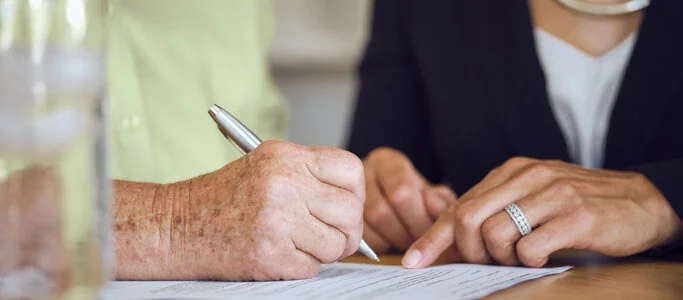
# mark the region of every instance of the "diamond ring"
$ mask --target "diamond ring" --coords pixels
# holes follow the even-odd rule
[[[505,210],[512,219],[520,233],[523,236],[527,235],[532,232],[532,228],[528,220],[524,214],[516,204],[512,203],[505,207]]]

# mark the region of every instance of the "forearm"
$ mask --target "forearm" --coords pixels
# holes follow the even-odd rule
[[[114,181],[114,216],[113,223],[115,243],[115,260],[114,274],[116,279],[127,279],[162,280],[186,275],[183,267],[174,250],[181,248],[175,246],[184,236],[183,226],[179,226],[185,223],[189,202],[190,182],[183,182],[166,185],[120,181]]]

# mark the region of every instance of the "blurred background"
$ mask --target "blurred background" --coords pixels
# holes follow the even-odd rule
[[[353,101],[356,91],[355,68],[365,46],[369,18],[370,0],[272,0],[275,8],[276,34],[271,60],[275,80],[290,106],[290,126],[289,139],[293,142],[306,145],[345,147],[348,127],[354,105]]]

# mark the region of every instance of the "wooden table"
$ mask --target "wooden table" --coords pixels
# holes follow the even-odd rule
[[[576,267],[567,272],[526,282],[498,292],[484,299],[683,299],[683,263],[678,262],[656,261],[636,258],[620,259],[609,258],[590,253],[572,251],[563,253],[553,256],[549,266],[571,265]],[[385,265],[400,265],[401,255],[380,255],[381,263]],[[353,256],[344,260],[345,262],[364,263],[370,264],[375,263],[365,257]]]

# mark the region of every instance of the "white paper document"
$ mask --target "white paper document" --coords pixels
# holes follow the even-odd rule
[[[572,267],[565,267],[540,269],[462,264],[443,265],[420,270],[409,270],[396,266],[386,266],[340,263],[323,266],[318,276],[312,279],[292,281],[254,282],[138,282],[124,281],[114,282],[109,285],[107,292],[111,299],[122,300],[167,299],[191,299],[195,300],[212,299],[389,299],[395,300],[404,299],[471,299],[483,297],[494,292],[528,280],[563,272]]]

